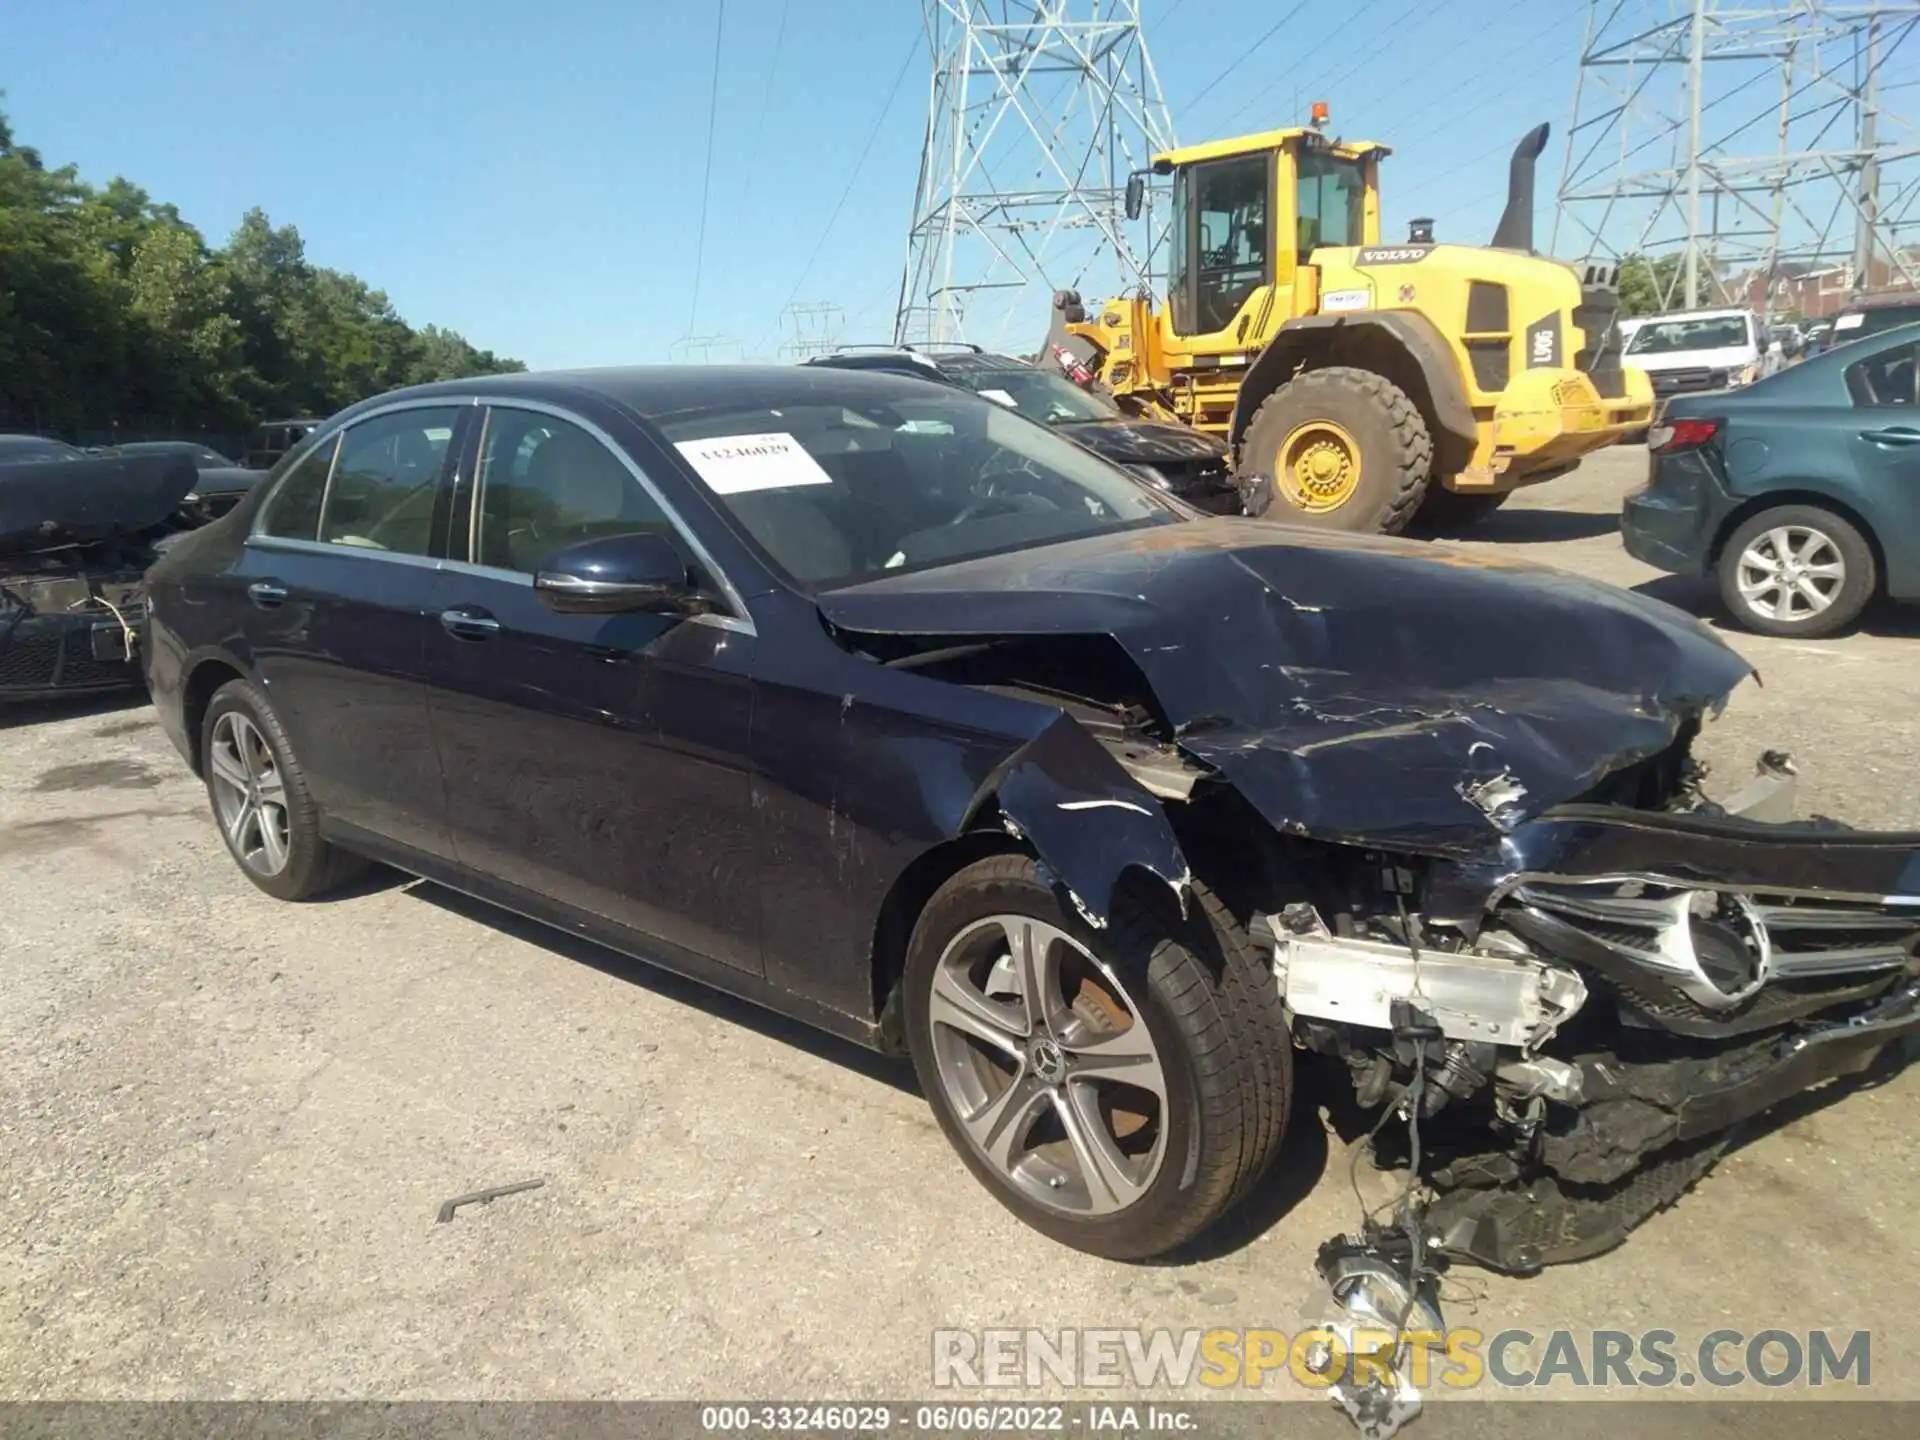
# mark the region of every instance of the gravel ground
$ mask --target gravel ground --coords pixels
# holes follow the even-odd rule
[[[1355,1221],[1345,1142],[1303,1095],[1285,1154],[1263,1195],[1200,1256],[1178,1266],[1122,1267],[1065,1251],[1020,1226],[968,1179],[900,1067],[435,887],[390,876],[328,902],[288,907],[255,892],[223,852],[198,786],[136,700],[0,715],[0,776],[0,1398],[513,1398],[925,1396],[936,1327],[1297,1326],[1315,1311],[1314,1248]],[[1518,1282],[1456,1271],[1448,1319],[1482,1329],[1671,1329],[1687,1344],[1715,1328],[1873,1330],[1873,1394],[1920,1399],[1920,1355],[1901,1323],[1911,1317],[1916,1073],[1830,1103],[1801,1105],[1613,1255]],[[1869,827],[1920,827],[1913,763],[1920,699],[1919,612],[1880,614],[1841,642],[1800,644],[1730,635],[1761,669],[1703,744],[1722,777],[1742,777],[1763,745],[1794,751],[1812,807]],[[1617,502],[1644,472],[1643,453],[1626,449],[1513,502],[1474,543],[1629,584],[1710,614],[1708,597],[1640,567],[1618,548]],[[445,1197],[533,1176],[546,1186],[433,1222]]]

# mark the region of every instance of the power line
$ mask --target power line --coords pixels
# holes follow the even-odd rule
[[[1300,0],[1279,19],[1275,24],[1192,97],[1183,109],[1190,110],[1286,26],[1305,6],[1307,0]]]
[[[688,332],[696,328],[710,190],[721,54],[724,25],[725,0],[719,0],[717,11],[701,200]]]
[[[781,0],[769,68],[750,151],[748,194],[753,193],[764,134],[764,129],[781,57],[791,0]]]
[[[916,32],[901,62],[885,102],[868,133],[857,158],[782,311],[793,305],[806,281],[842,211],[880,133],[897,100],[903,83],[920,47],[920,37]]]
[[[1224,122],[1222,128],[1230,130],[1241,117],[1262,103],[1279,89],[1279,81],[1298,73],[1308,59],[1338,38],[1346,37],[1351,22],[1365,15],[1380,0],[1365,0],[1360,8],[1342,20],[1340,29],[1330,32],[1317,43],[1298,56],[1291,65]],[[1361,41],[1363,47],[1371,41]]]

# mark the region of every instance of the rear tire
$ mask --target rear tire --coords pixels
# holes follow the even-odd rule
[[[1379,374],[1351,367],[1326,367],[1301,374],[1266,397],[1255,412],[1242,440],[1239,469],[1243,476],[1272,476],[1270,519],[1358,533],[1399,534],[1419,508],[1429,484],[1434,446],[1426,423],[1406,392]]]
[[[1815,638],[1831,635],[1855,621],[1877,588],[1877,566],[1872,548],[1857,528],[1834,512],[1810,505],[1785,505],[1758,512],[1733,531],[1722,548],[1717,566],[1722,603],[1741,626],[1762,635]]]
[[[1274,987],[1247,973],[1239,949],[1213,939],[1204,904],[1183,922],[1174,908],[1122,893],[1104,929],[1094,930],[1062,903],[1028,856],[1002,854],[965,867],[936,892],[915,924],[903,977],[906,1035],[918,1077],[944,1133],[975,1177],[1021,1220],[1064,1245],[1117,1260],[1141,1260],[1164,1254],[1199,1234],[1257,1179],[1277,1149],[1286,1118],[1291,1059],[1284,1030],[1259,1034],[1273,1018],[1255,1001]],[[1074,1132],[1075,1115],[1096,1116],[1102,1130]]]
[[[364,870],[369,862],[332,846],[319,836],[319,815],[282,724],[263,694],[252,683],[237,679],[219,687],[209,703],[201,726],[201,767],[216,825],[242,873],[263,891],[282,900],[299,901],[324,893]]]

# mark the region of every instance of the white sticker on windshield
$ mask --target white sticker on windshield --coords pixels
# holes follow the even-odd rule
[[[722,495],[832,483],[832,478],[789,433],[780,432],[719,437],[676,443],[676,447],[715,493]]]
[[[1018,408],[1018,402],[1010,393],[1002,389],[992,388],[983,388],[976,393],[1010,408]]]
[[[1857,328],[1863,324],[1865,317],[1863,313],[1854,313],[1840,316],[1834,322],[1833,327],[1836,331]]]

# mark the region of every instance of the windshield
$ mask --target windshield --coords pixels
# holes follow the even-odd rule
[[[1627,354],[1644,355],[1746,347],[1752,343],[1748,316],[1736,316],[1645,321],[1625,350]]]
[[[720,407],[676,414],[661,428],[735,523],[787,577],[804,588],[829,588],[879,576],[1116,530],[1175,523],[1181,513],[1124,472],[996,402],[953,390],[923,396],[855,397],[845,405],[808,397],[793,404]]]
[[[1063,376],[1036,368],[965,371],[951,377],[984,397],[1010,407],[1035,420],[1048,424],[1114,419],[1121,412],[1112,403],[1077,386]]]

